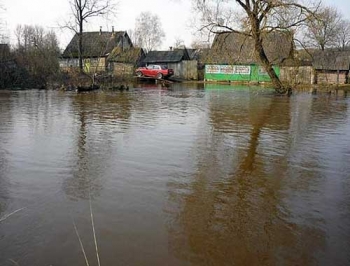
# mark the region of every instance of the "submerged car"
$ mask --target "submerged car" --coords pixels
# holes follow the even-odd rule
[[[140,67],[136,69],[136,76],[139,77],[152,77],[158,79],[168,78],[169,77],[173,75],[174,73],[173,69],[170,69],[166,67],[168,66],[158,65],[149,65],[146,67]]]

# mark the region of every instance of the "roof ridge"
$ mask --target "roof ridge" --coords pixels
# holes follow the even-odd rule
[[[101,31],[103,32],[99,31],[86,31],[82,33],[113,33],[113,31]],[[118,31],[114,31],[114,33],[119,32],[127,32],[125,31],[122,30]]]

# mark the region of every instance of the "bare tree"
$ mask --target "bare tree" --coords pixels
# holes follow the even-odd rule
[[[38,44],[42,45],[45,33],[44,28],[40,26],[22,25],[17,25],[16,29],[15,30],[15,34],[17,41],[17,48],[23,50],[28,51],[33,48]]]
[[[304,34],[304,42],[307,47],[316,47],[324,51],[327,48],[333,47],[337,45],[338,38],[339,32],[340,34],[341,15],[336,8],[332,7],[323,7],[319,9],[316,15],[318,19],[309,20],[307,24],[305,33]]]
[[[212,41],[208,39],[208,35],[201,32],[196,32],[196,34],[194,34],[192,41],[190,45],[191,48],[198,49],[203,49],[210,48]]]
[[[24,25],[24,26],[18,25],[15,32],[17,43],[14,53],[18,67],[24,69],[32,82],[31,86],[46,86],[48,80],[57,74],[59,67],[58,61],[59,53],[59,48],[56,34],[52,31],[45,31],[43,27],[39,26]]]
[[[175,37],[174,48],[184,48],[185,46],[184,40],[182,39],[178,36]]]
[[[190,47],[194,49],[208,49],[210,48],[210,44],[207,42],[202,41],[198,40],[193,40],[190,46]]]
[[[313,17],[318,8],[319,4],[308,5],[304,5],[301,0],[192,0],[196,11],[200,14],[200,30],[206,30],[211,33],[217,34],[230,33],[237,33],[252,39],[254,43],[254,50],[257,58],[265,69],[271,79],[273,85],[277,92],[281,93],[285,93],[290,90],[284,86],[275,72],[272,65],[267,56],[263,46],[263,39],[265,35],[277,31],[293,31]],[[234,20],[237,18],[237,14],[241,14],[240,21]],[[240,13],[235,10],[240,10]]]
[[[343,50],[350,45],[350,20],[342,19],[339,23],[339,30],[337,39],[338,41],[338,47],[339,47]]]
[[[136,40],[136,45],[145,49],[146,53],[153,50],[161,45],[165,35],[164,31],[163,31],[160,19],[158,16],[149,12],[143,12],[136,18],[135,29],[134,33]]]
[[[128,32],[127,33],[130,39],[135,46],[137,43],[137,36],[135,34],[135,30],[131,29],[130,29],[126,31]]]
[[[117,5],[114,1],[116,0],[69,0],[70,5],[71,9],[71,13],[73,21],[68,22],[63,26],[74,31],[79,37],[78,46],[79,68],[82,73],[83,70],[83,36],[84,26],[88,19],[95,17],[101,16],[106,17],[115,15],[117,10]]]
[[[4,23],[2,18],[2,14],[5,10],[5,9],[2,4],[0,0],[0,43],[1,43],[5,42],[6,38],[4,31]]]

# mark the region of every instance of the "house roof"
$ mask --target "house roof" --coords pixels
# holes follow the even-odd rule
[[[254,44],[254,40],[250,37],[237,33],[222,33],[216,35],[211,49],[206,59],[207,63],[233,64],[234,63],[242,64],[257,63],[259,60],[255,53]],[[266,54],[270,62],[274,64],[281,64],[285,59],[289,58],[293,51],[293,37],[290,31],[281,32],[273,32],[266,34],[263,38],[263,46]]]
[[[200,50],[201,49],[193,49],[189,48],[191,49],[187,49],[188,54],[191,60],[199,59],[198,58],[198,54]]]
[[[340,51],[329,49],[330,50],[320,51],[315,51],[313,54],[313,67],[318,70],[349,70],[350,68],[350,50]]]
[[[115,47],[112,51],[108,57],[108,61],[110,61],[122,63],[137,63],[144,54],[144,52],[142,48],[134,47],[124,50],[119,47]]]
[[[151,51],[148,53],[143,61],[143,63],[149,64],[150,63],[175,63],[179,62],[183,60],[187,60],[191,59],[189,57],[186,49],[175,49],[177,50],[165,51]]]
[[[312,66],[312,52],[310,49],[304,50],[306,49],[298,49],[300,50],[295,50],[293,54],[293,57],[287,59],[283,61],[282,65],[284,66],[291,67],[308,66]]]
[[[98,31],[96,32],[84,32],[82,36],[83,42],[83,57],[97,57],[106,56],[119,44],[123,37],[126,33],[125,31],[109,32],[102,32]],[[62,57],[67,58],[78,57],[78,43],[79,41],[78,34],[75,34],[63,53]]]

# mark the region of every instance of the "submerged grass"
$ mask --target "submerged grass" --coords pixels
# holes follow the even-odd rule
[[[96,237],[94,222],[92,207],[91,200],[91,195],[89,192],[89,196],[90,212],[91,220],[93,233],[95,246],[96,254],[98,265],[99,266],[100,266],[100,260],[99,255],[97,242]]]
[[[85,261],[87,266],[89,266],[89,264],[86,254],[83,244],[78,231],[77,228],[76,224],[74,220],[75,219],[72,219],[73,221],[74,228],[79,241],[82,252],[84,256]]]
[[[12,259],[10,259],[8,260],[14,264],[14,265],[19,266],[20,266],[17,262]]]
[[[20,209],[13,211],[13,212],[3,216],[4,217],[0,218],[0,222],[3,222],[4,221],[11,216],[20,211],[26,208],[20,208]]]
[[[96,255],[98,266],[101,266],[100,262],[100,258],[99,253],[97,241],[95,228],[94,221],[94,217],[92,209],[91,196],[90,192],[89,194],[89,200],[90,214],[92,229],[94,239],[94,243],[95,247]],[[90,266],[84,247],[75,222],[74,219],[75,218],[72,218],[75,231],[79,241],[81,249],[82,252],[85,260],[86,266]]]
[[[91,223],[94,240],[96,255],[98,266],[101,266],[99,253],[97,241],[95,228],[93,211],[92,208],[91,195],[89,192],[89,201],[90,213]],[[85,250],[83,243],[79,234],[79,232],[74,219],[72,216],[72,221],[74,228],[76,234],[79,241],[81,250],[83,254],[85,260],[86,266],[90,266]],[[11,216],[27,208],[24,207],[16,210],[8,214],[7,214],[0,218],[0,222],[2,222],[9,218]],[[10,263],[11,262],[15,265],[19,266],[19,264],[15,261],[13,259],[9,259]]]

